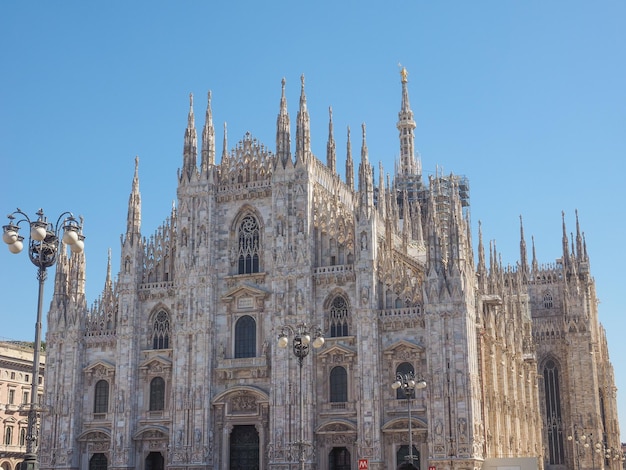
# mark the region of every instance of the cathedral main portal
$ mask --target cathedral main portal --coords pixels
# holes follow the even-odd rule
[[[259,470],[260,466],[259,459],[259,434],[254,425],[235,425],[231,433],[230,440],[230,457],[229,470]]]

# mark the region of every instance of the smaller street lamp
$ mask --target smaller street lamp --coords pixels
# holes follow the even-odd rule
[[[392,389],[397,390],[401,387],[407,399],[408,419],[409,447],[409,453],[406,457],[409,463],[413,464],[413,462],[416,458],[413,454],[412,429],[411,414],[411,402],[414,397],[415,399],[415,390],[420,389],[424,389],[427,385],[426,381],[422,378],[417,379],[413,370],[405,373],[399,371],[396,375],[396,380],[391,385]]]
[[[574,434],[567,436],[567,440],[573,442],[575,445],[575,454],[577,470],[580,470],[580,457],[581,451],[580,446],[584,445],[584,441],[586,440],[586,436],[583,434],[579,436],[577,428],[574,428]]]
[[[81,253],[84,248],[84,236],[82,232],[82,224],[78,222],[70,212],[65,212],[60,215],[55,224],[49,223],[42,209],[36,213],[38,219],[32,220],[19,208],[14,212],[8,215],[8,224],[3,226],[3,232],[2,239],[8,246],[10,253],[17,254],[22,251],[24,238],[19,233],[21,223],[27,223],[30,228],[28,248],[29,257],[32,263],[38,268],[37,275],[39,287],[38,294],[38,301],[31,383],[31,402],[29,408],[25,458],[21,468],[25,470],[38,470],[39,466],[36,443],[38,437],[37,426],[39,370],[40,360],[42,312],[44,285],[47,275],[47,269],[56,263],[61,241],[71,248],[72,253]],[[23,218],[15,222],[16,216]]]
[[[278,346],[283,349],[287,347],[289,343],[288,333],[293,334],[292,345],[294,355],[298,358],[299,372],[299,441],[297,442],[299,457],[299,461],[301,470],[305,470],[305,446],[307,445],[304,441],[304,412],[302,384],[302,378],[303,360],[309,354],[311,345],[316,349],[322,348],[325,341],[321,330],[318,326],[312,330],[305,323],[301,323],[295,327],[287,326],[283,326],[278,336]]]

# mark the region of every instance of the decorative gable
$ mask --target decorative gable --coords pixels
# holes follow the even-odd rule
[[[114,377],[115,373],[115,364],[111,362],[101,359],[90,365],[85,368],[84,371],[87,381],[87,385],[93,385],[94,380],[107,379]]]

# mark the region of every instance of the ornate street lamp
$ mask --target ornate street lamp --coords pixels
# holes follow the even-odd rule
[[[33,357],[31,388],[31,402],[29,407],[25,457],[21,470],[38,470],[39,466],[37,450],[37,439],[39,434],[37,430],[39,369],[40,361],[42,312],[44,285],[47,275],[46,269],[52,266],[56,263],[61,241],[70,247],[72,253],[81,253],[84,248],[84,237],[82,233],[82,226],[70,212],[65,212],[60,215],[55,224],[48,222],[41,208],[36,214],[38,219],[32,220],[18,208],[15,212],[8,215],[9,223],[3,227],[3,240],[8,246],[11,253],[17,254],[22,251],[24,237],[19,234],[20,224],[27,223],[30,227],[28,251],[31,262],[38,268],[37,277],[39,282],[37,316],[35,328],[34,359]],[[16,216],[23,218],[16,221]]]
[[[278,346],[285,349],[289,343],[289,334],[293,335],[292,342],[292,347],[294,355],[298,358],[299,372],[299,439],[296,443],[298,449],[299,461],[301,470],[305,470],[305,447],[309,444],[304,441],[304,418],[302,382],[303,359],[309,354],[311,345],[316,349],[321,348],[325,341],[320,328],[316,327],[312,331],[304,322],[295,327],[287,326],[283,326],[278,336]]]
[[[423,389],[427,386],[426,381],[422,378],[417,379],[413,370],[405,373],[399,371],[396,375],[396,380],[391,385],[392,389],[397,390],[401,387],[407,399],[408,423],[409,445],[409,454],[405,457],[410,464],[413,464],[413,462],[417,457],[413,455],[412,427],[411,416],[411,402],[414,397],[415,399],[415,389]]]
[[[575,426],[573,435],[567,436],[567,440],[573,442],[575,445],[574,450],[575,448],[575,454],[577,470],[580,470],[580,457],[581,451],[580,446],[583,446],[586,439],[586,435],[579,436],[577,428]]]

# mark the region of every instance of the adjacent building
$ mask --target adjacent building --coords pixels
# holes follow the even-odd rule
[[[24,458],[26,450],[26,441],[28,425],[28,413],[31,403],[32,377],[34,354],[33,345],[29,343],[13,341],[0,341],[0,418],[1,422],[0,433],[0,470],[16,470]],[[37,403],[42,402],[45,354],[42,350],[40,357],[39,394]]]
[[[304,79],[293,134],[283,79],[273,149],[247,133],[230,148],[224,126],[221,157],[217,153],[210,92],[199,144],[191,99],[174,209],[165,208],[164,222],[150,237],[142,233],[138,159],[135,164],[117,275],[113,276],[110,256],[103,294],[90,306],[85,300],[85,255],[62,252],[58,259],[52,305],[48,314],[46,387],[40,456],[42,469],[244,469],[285,470],[295,467],[324,470],[356,470],[365,459],[370,469],[392,469],[409,454],[409,441],[419,469],[543,468],[560,469],[620,468],[622,462],[591,453],[578,445],[583,434],[607,452],[618,452],[620,444],[614,380],[604,331],[600,325],[590,259],[577,215],[571,240],[563,217],[562,257],[545,265],[536,260],[534,243],[528,248],[520,220],[520,257],[515,266],[503,266],[494,244],[472,239],[469,179],[452,173],[424,176],[416,148],[414,115],[410,105],[407,72],[402,70],[399,93],[398,140],[388,145],[399,157],[391,176],[370,163],[365,125],[359,130],[353,155],[352,136],[348,128],[345,152],[337,149],[332,109],[329,114],[325,162],[313,155]],[[277,347],[280,333],[294,334],[302,323],[324,334],[325,345],[306,356],[300,365],[293,351]],[[428,383],[410,399],[390,386],[397,374],[411,372]],[[338,153],[342,153],[345,178],[338,173]]]

